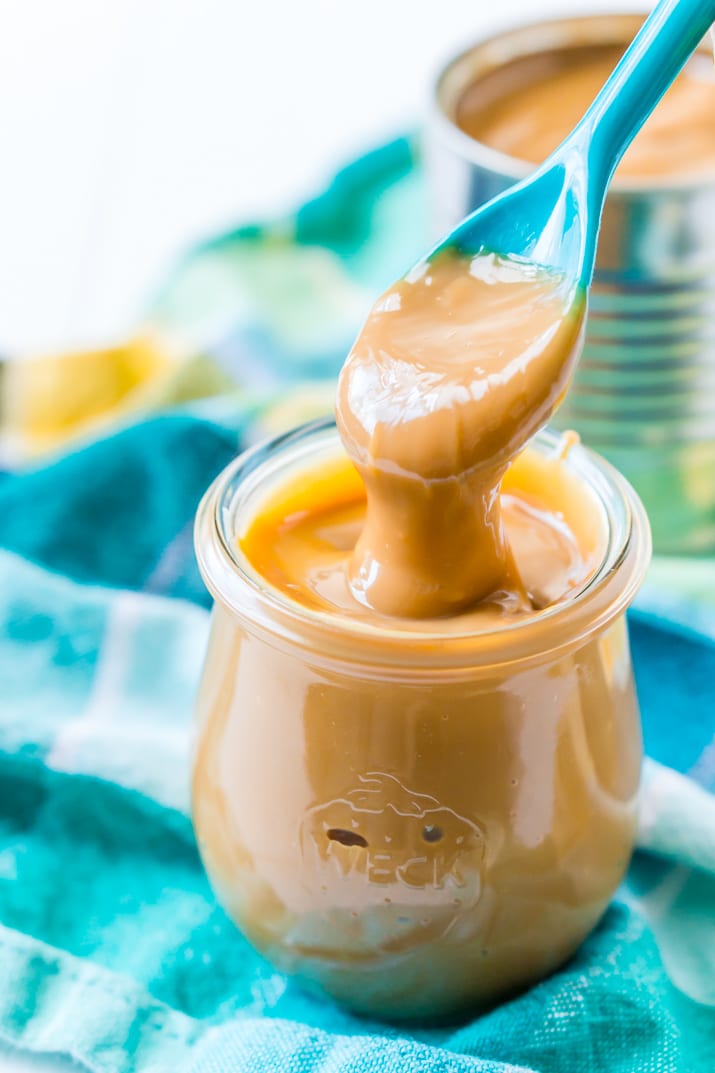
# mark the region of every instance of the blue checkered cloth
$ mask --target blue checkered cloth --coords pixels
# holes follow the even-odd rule
[[[405,1032],[361,1020],[306,995],[253,952],[217,906],[200,867],[188,817],[188,747],[194,691],[207,637],[208,603],[191,552],[191,524],[197,501],[210,480],[237,452],[237,432],[187,415],[154,419],[29,474],[0,481],[0,786],[0,1040],[32,1050],[62,1052],[101,1073],[190,1069],[203,1073],[293,1073],[475,1071],[698,1073],[712,1070],[715,1041],[715,808],[714,611],[677,594],[682,577],[655,579],[630,624],[650,760],[644,781],[640,843],[627,883],[597,931],[564,969],[522,996],[475,1020],[452,1028]],[[667,603],[668,619],[655,614],[657,602]]]

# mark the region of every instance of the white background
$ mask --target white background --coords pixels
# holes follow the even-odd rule
[[[648,4],[601,0],[597,6],[575,0],[315,0],[0,0],[0,353],[21,353],[79,344],[105,342],[128,330],[173,257],[192,240],[240,221],[288,208],[314,191],[350,156],[418,124],[436,71],[444,60],[482,35],[515,22],[560,13],[641,8]],[[16,1072],[57,1067],[0,1054],[0,1069]]]
[[[175,0],[0,0],[0,354],[107,340],[128,328],[174,255],[192,240],[240,220],[288,206],[316,189],[329,172],[353,154],[418,122],[435,72],[444,58],[502,24],[562,11],[572,13],[590,9],[580,0],[535,3],[525,0]],[[600,8],[622,8],[622,3],[601,0]]]

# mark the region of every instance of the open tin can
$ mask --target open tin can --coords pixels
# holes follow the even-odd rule
[[[634,485],[648,509],[656,552],[668,554],[705,554],[715,552],[715,172],[711,175],[643,182],[614,180],[604,210],[584,351],[571,389],[556,418],[557,425],[576,429],[586,444],[608,458]],[[458,107],[468,89],[474,93],[480,80],[519,58],[551,51],[597,45],[627,45],[641,25],[643,15],[608,15],[562,19],[516,28],[477,44],[451,62],[438,79],[428,128],[427,153],[435,231],[442,234],[475,208],[529,173],[533,166],[470,138],[457,124]]]

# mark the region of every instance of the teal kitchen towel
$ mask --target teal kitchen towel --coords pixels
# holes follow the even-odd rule
[[[630,621],[650,761],[644,783],[642,843],[624,887],[600,926],[563,971],[482,1017],[448,1028],[405,1031],[361,1020],[305,994],[252,951],[217,906],[204,878],[187,817],[188,752],[192,699],[206,638],[208,599],[200,583],[191,551],[191,520],[201,491],[240,446],[235,430],[178,414],[138,425],[40,470],[0,480],[0,727],[0,1041],[33,1050],[65,1053],[97,1073],[191,1070],[197,1073],[447,1073],[529,1070],[543,1073],[712,1073],[715,1051],[715,797],[714,639],[682,622],[657,616],[654,602]]]

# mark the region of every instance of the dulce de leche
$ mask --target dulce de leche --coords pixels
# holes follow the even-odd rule
[[[393,288],[377,303],[345,366],[338,390],[338,423],[344,447],[330,423],[297,431],[237,460],[206,495],[197,520],[198,564],[217,601],[200,694],[193,778],[194,821],[204,864],[221,901],[251,942],[278,967],[363,1013],[396,1018],[431,1019],[487,1004],[551,971],[566,959],[600,918],[625,870],[633,842],[642,743],[624,615],[645,571],[649,550],[647,523],[634,492],[616,472],[578,445],[537,431],[561,400],[577,357],[584,304],[559,278],[517,261],[445,254]]]
[[[524,593],[506,540],[498,487],[510,461],[551,414],[564,393],[578,353],[583,322],[583,299],[563,279],[526,263],[486,254],[471,258],[445,251],[393,287],[377,302],[343,368],[338,389],[337,417],[344,444],[366,483],[368,506],[366,523],[358,539],[351,563],[352,592],[381,613],[424,617],[450,613],[502,591],[523,601]]]

